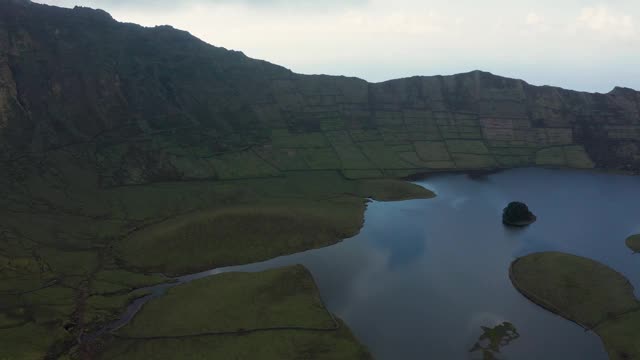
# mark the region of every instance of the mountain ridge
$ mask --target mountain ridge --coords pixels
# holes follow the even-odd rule
[[[450,74],[432,74],[414,75],[403,77],[388,79],[380,81],[369,81],[357,76],[340,74],[334,75],[322,73],[296,73],[300,75],[319,76],[329,76],[343,78],[356,79],[365,81],[371,84],[378,84],[390,81],[408,79],[418,77],[446,77],[463,75],[475,73],[485,73],[502,78],[522,81],[528,85],[539,87],[549,87],[578,92],[592,94],[608,94],[613,92],[617,89],[630,90],[637,92],[638,90],[628,87],[616,86],[608,92],[604,92],[583,90],[578,90],[550,84],[534,85],[527,82],[524,78],[505,76],[481,69],[472,69],[474,70],[463,71]],[[28,0],[3,0],[10,2],[29,4],[33,4],[58,8],[62,9],[86,11],[87,13],[94,12],[99,16],[106,15],[109,19],[121,24],[130,24],[139,26],[146,29],[161,28],[166,28],[180,32],[186,33],[198,40],[215,47],[226,50],[240,53],[248,57],[258,61],[264,61],[277,66],[282,66],[266,60],[249,57],[240,50],[229,49],[212,44],[201,39],[187,30],[176,28],[170,24],[163,24],[151,26],[146,26],[124,21],[120,21],[115,19],[105,10],[98,8],[94,8],[83,6],[75,6],[71,8],[62,7],[55,5],[42,4]],[[294,71],[288,68],[286,69],[293,72]]]
[[[282,171],[309,170],[338,170],[348,177],[402,176],[431,171],[493,169],[527,166],[573,167],[636,172],[640,169],[640,92],[620,86],[605,94],[573,91],[551,86],[534,86],[523,80],[507,78],[479,70],[453,75],[417,76],[374,83],[353,77],[297,74],[284,67],[205,43],[187,32],[167,26],[145,27],[116,21],[105,11],[79,7],[68,9],[22,1],[2,0],[0,23],[0,157],[9,160],[82,144],[93,148],[81,149],[99,155],[89,160],[99,167],[104,186],[190,179],[228,179],[228,155],[237,153],[262,171],[241,171],[242,176],[271,176]],[[163,132],[174,132],[173,136],[157,136]]]

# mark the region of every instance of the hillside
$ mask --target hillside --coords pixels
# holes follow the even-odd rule
[[[13,0],[2,0],[0,15],[0,117],[3,159],[40,156],[48,151],[65,147],[90,155],[87,161],[97,167],[101,186],[108,186],[188,179],[228,179],[273,176],[289,170],[340,170],[349,178],[395,176],[440,170],[492,169],[534,165],[636,171],[640,170],[640,95],[634,90],[617,88],[607,94],[592,94],[539,86],[478,71],[451,76],[414,77],[373,84],[355,78],[299,75],[278,66],[246,57],[241,53],[211,46],[182,31],[167,26],[148,28],[115,22],[106,12],[84,8],[70,10]]]
[[[528,166],[580,168],[637,173],[640,169],[640,93],[619,87],[607,94],[592,94],[539,86],[478,71],[451,76],[414,77],[373,84],[356,78],[299,75],[279,66],[207,44],[185,32],[166,26],[150,28],[116,22],[106,12],[84,8],[66,9],[32,3],[27,0],[0,0],[0,358],[96,358],[122,352],[121,357],[159,358],[164,348],[187,356],[215,349],[233,354],[238,347],[248,348],[247,359],[279,348],[272,358],[330,357],[368,358],[368,353],[338,319],[324,336],[296,332],[296,342],[270,331],[272,320],[253,326],[261,332],[253,335],[231,320],[232,337],[218,337],[224,329],[211,329],[200,337],[157,341],[167,348],[148,346],[146,339],[114,337],[107,325],[118,319],[130,302],[148,294],[144,288],[171,280],[157,274],[176,276],[227,266],[245,264],[330,245],[356,235],[362,226],[368,199],[387,201],[434,197],[434,192],[393,178],[438,171],[488,170]],[[295,272],[299,286],[281,286],[290,280],[264,279],[264,274],[241,275],[249,281],[232,285],[230,294],[243,294],[248,286],[283,291],[290,296],[316,294],[310,274]],[[285,317],[300,320],[278,295],[265,302],[250,301],[252,311],[268,314],[271,308],[283,309]],[[157,331],[157,322],[172,320],[150,316],[137,331]],[[185,287],[176,286],[173,301],[187,303]],[[318,329],[310,320],[293,328]],[[298,305],[316,307],[304,295]]]

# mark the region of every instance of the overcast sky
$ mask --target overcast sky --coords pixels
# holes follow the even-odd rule
[[[40,2],[67,7],[78,5],[100,8],[110,12],[117,20],[137,23],[147,26],[166,24],[185,30],[214,45],[242,51],[249,56],[279,64],[300,73],[357,76],[373,82],[415,75],[451,74],[478,69],[501,75],[520,78],[537,85],[549,84],[579,90],[607,92],[617,85],[640,89],[640,0],[482,0],[164,0],[36,0]]]

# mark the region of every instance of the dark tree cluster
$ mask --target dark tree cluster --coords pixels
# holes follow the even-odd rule
[[[521,202],[511,202],[508,206],[504,208],[503,213],[503,223],[507,225],[518,226],[523,226],[528,225],[532,223],[536,220],[536,216],[530,211],[527,205]]]

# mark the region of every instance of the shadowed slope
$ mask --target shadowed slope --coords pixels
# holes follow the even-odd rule
[[[371,84],[356,78],[298,75],[287,69],[204,43],[189,34],[166,26],[151,28],[119,23],[102,11],[80,8],[70,10],[30,3],[2,0],[0,4],[0,134],[3,139],[1,155],[8,160],[64,146],[88,156],[86,161],[97,170],[99,183],[105,186],[189,179],[228,179],[275,176],[286,170],[340,170],[348,177],[402,176],[427,171],[506,168],[532,165],[638,171],[640,167],[640,124],[638,92],[620,87],[607,94],[592,94],[539,86],[478,71],[451,76],[416,77]]]

